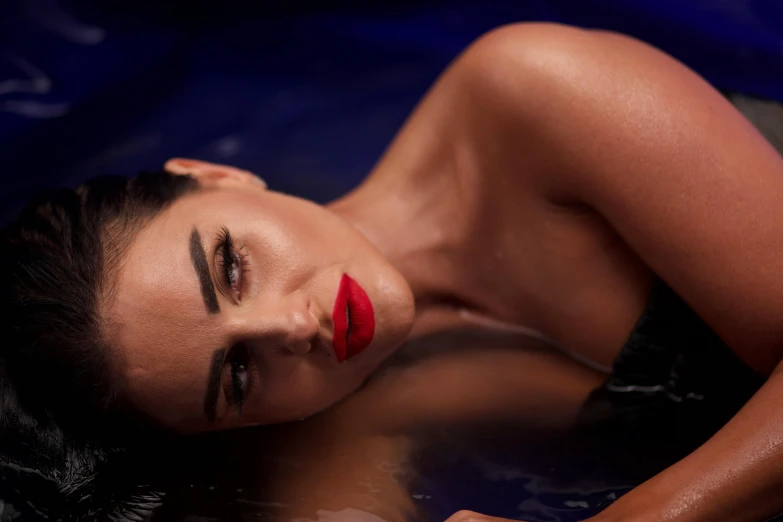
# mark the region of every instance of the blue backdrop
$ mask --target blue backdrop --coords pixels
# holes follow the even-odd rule
[[[299,1],[272,10],[257,6],[268,2],[170,2],[62,0],[7,0],[0,4],[0,166],[4,219],[13,214],[36,187],[73,184],[100,173],[132,174],[140,170],[158,168],[166,158],[176,155],[233,163],[260,173],[275,188],[323,201],[345,192],[368,171],[418,99],[450,60],[473,39],[494,26],[519,20],[551,20],[623,31],[651,42],[686,62],[719,88],[783,100],[783,2],[776,0],[579,0],[378,2],[371,8],[352,2],[333,2],[316,10]]]

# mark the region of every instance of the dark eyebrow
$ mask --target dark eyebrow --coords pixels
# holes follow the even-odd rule
[[[197,276],[200,284],[200,288],[206,309],[211,314],[219,313],[220,309],[217,298],[213,282],[210,276],[209,266],[199,232],[194,228],[190,236],[190,256]]]
[[[212,357],[203,405],[204,412],[209,422],[214,423],[216,419],[217,404],[219,395],[222,369],[225,361],[226,351],[223,347],[215,351]]]

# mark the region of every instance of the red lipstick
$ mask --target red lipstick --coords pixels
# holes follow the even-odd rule
[[[346,274],[341,278],[333,312],[334,335],[333,340],[333,345],[338,362],[343,362],[346,358],[354,356],[362,352],[370,343],[374,334],[375,324],[372,304],[366,293],[358,283]]]

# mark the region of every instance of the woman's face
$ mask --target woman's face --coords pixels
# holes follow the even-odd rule
[[[107,328],[124,380],[124,393],[131,405],[169,427],[184,433],[290,421],[318,412],[354,391],[405,338],[413,320],[413,298],[405,280],[356,229],[332,212],[313,203],[270,191],[230,168],[199,163],[186,163],[205,189],[179,199],[142,229],[129,247],[117,275],[116,291],[106,302]],[[169,162],[169,170],[183,169]]]

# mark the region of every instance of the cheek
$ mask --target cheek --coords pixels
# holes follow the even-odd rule
[[[297,250],[299,254],[316,253],[321,253],[325,250],[342,251],[355,244],[360,237],[358,233],[340,218],[322,207],[304,201],[284,199],[279,205],[270,206],[269,213],[265,215],[266,226],[273,234],[276,243],[283,245],[292,250]]]
[[[255,280],[264,290],[284,291],[292,284],[298,283],[311,276],[323,263],[333,258],[330,252],[324,250],[311,234],[289,229],[278,222],[255,222],[253,228],[246,236],[240,238],[244,251],[248,254],[249,266]]]

